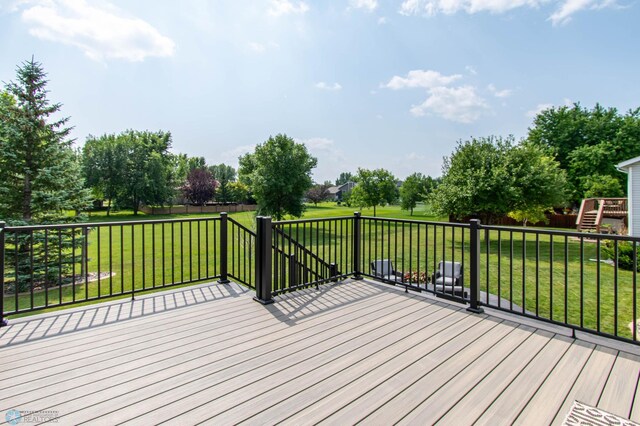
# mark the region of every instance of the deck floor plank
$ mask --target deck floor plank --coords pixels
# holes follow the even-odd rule
[[[290,327],[263,336],[257,329],[256,335],[240,344],[229,344],[224,351],[212,351],[208,349],[203,353],[192,354],[197,358],[176,363],[170,353],[164,365],[160,365],[152,371],[131,381],[118,383],[102,391],[97,391],[83,398],[84,412],[89,410],[93,413],[110,413],[113,405],[125,404],[124,408],[116,410],[112,415],[114,419],[126,419],[127,414],[133,417],[139,414],[141,407],[150,410],[167,405],[167,393],[171,394],[170,401],[177,400],[205,387],[203,383],[223,383],[236,375],[243,375],[245,381],[259,378],[257,367],[264,365],[264,375],[269,376],[268,368],[279,353],[294,353],[298,347],[310,348],[306,351],[313,351],[321,342],[339,339],[346,340],[366,331],[361,325],[368,323],[370,328],[376,327],[375,317],[392,311],[399,317],[406,313],[408,306],[415,305],[417,301],[407,298],[403,302],[391,301],[386,308],[380,304],[371,305],[366,314],[354,319],[346,312],[341,317],[339,312],[329,312],[341,326],[336,330],[332,329],[332,323],[325,317],[314,317],[309,320],[316,327],[302,328]],[[247,331],[240,329],[240,335],[247,336]],[[84,415],[77,408],[75,416]],[[353,305],[354,313],[360,311]],[[132,406],[139,401],[140,406]],[[325,328],[324,333],[317,333]],[[255,373],[255,377],[247,373]],[[257,310],[262,309],[256,304]],[[419,311],[419,305],[414,308]],[[273,352],[279,347],[279,351]]]
[[[599,401],[597,407],[609,412],[621,415],[623,418],[629,418],[632,410],[632,406],[638,382],[640,367],[640,359],[638,356],[626,353],[619,353],[610,374]]]
[[[372,354],[363,353],[360,357],[345,361],[328,371],[322,370],[317,370],[311,373],[301,381],[288,383],[277,393],[283,392],[275,398],[281,405],[289,399],[300,401],[303,406],[318,400],[323,395],[322,388],[316,385],[325,381],[336,385],[370,371],[379,365],[390,359],[395,360],[400,354],[425,341],[425,335],[433,336],[432,330],[423,329],[425,334],[414,331],[409,333],[405,338],[379,351]],[[229,420],[234,424],[240,417],[249,423],[278,423],[270,416],[280,417],[287,412],[291,413],[286,405],[276,407],[268,405],[271,398],[276,396],[268,392],[259,399],[264,402],[265,412],[254,418],[248,419],[246,413],[239,413],[237,408],[221,417],[225,422]],[[452,318],[447,318],[441,321],[445,326],[448,321],[454,322],[454,326],[447,329],[455,331],[456,327],[465,328],[467,319],[461,317],[459,322]],[[449,342],[444,335],[434,344],[440,347],[447,346],[457,339],[451,335]],[[482,322],[480,318],[475,318],[468,326],[472,328]],[[353,423],[359,418],[352,416],[347,423]],[[483,326],[482,329],[488,330],[491,325]],[[404,326],[410,330],[410,325]]]
[[[535,330],[525,326],[518,326],[510,333],[482,356],[458,374],[452,377],[450,381],[429,395],[425,395],[425,399],[414,408],[408,415],[401,419],[398,423],[402,425],[421,424],[432,424],[445,414],[450,407],[454,405],[461,399],[494,368],[502,362],[506,356],[525,343]]]
[[[135,301],[123,300],[10,320],[10,327],[0,329],[0,409],[51,410],[59,412],[58,424],[149,424],[166,422],[177,424],[317,424],[435,424],[559,424],[575,399],[625,417],[640,419],[639,381],[640,359],[630,347],[600,339],[592,343],[563,336],[563,330],[512,315],[494,313],[470,314],[460,305],[365,280],[346,281],[278,296],[274,305],[264,306],[252,301],[253,293],[237,285],[206,284],[136,297]]]
[[[518,375],[508,386],[504,388],[501,394],[488,408],[476,422],[477,425],[495,425],[500,424],[511,425],[529,400],[534,394],[550,373],[572,345],[573,339],[566,337],[560,336],[551,340],[534,359],[523,368]]]
[[[571,388],[550,424],[559,425],[563,422],[572,405],[576,400],[592,406],[596,406],[601,395],[617,356],[618,351],[613,349],[600,346],[596,346],[592,352],[588,360],[579,373]]]
[[[228,420],[234,415],[247,417],[247,410],[257,412],[261,407],[270,405],[273,397],[274,402],[309,385],[323,376],[329,376],[353,362],[379,350],[393,341],[412,336],[411,329],[408,325],[423,318],[431,318],[424,309],[411,315],[401,314],[396,317],[391,316],[383,318],[381,322],[366,324],[372,328],[356,337],[345,336],[344,342],[326,347],[330,342],[323,342],[316,346],[314,354],[300,363],[277,365],[280,360],[274,359],[271,365],[267,365],[253,376],[254,369],[248,383],[246,377],[235,377],[215,387],[209,386],[190,389],[191,393],[177,403],[167,405],[162,394],[157,399],[158,409],[149,415],[140,423],[168,418],[178,418],[186,414],[194,422],[207,421],[218,414],[222,418],[210,421],[214,423],[235,423]],[[439,315],[448,315],[446,307],[443,313],[437,311],[432,320],[440,319]],[[211,399],[211,392],[222,397]],[[367,330],[362,325],[359,330]],[[456,315],[457,310],[450,315]]]
[[[518,425],[545,424],[551,423],[582,369],[590,357],[596,345],[590,343],[575,341],[535,394],[529,401],[514,423]]]
[[[514,351],[507,355],[505,359],[493,369],[474,387],[462,398],[452,405],[445,415],[438,419],[436,423],[446,425],[458,422],[462,424],[471,424],[477,420],[488,406],[497,398],[505,387],[509,385],[525,365],[529,362],[547,345],[553,340],[554,335],[545,331],[536,330],[525,342]]]
[[[41,392],[38,399],[51,403],[55,401],[68,401],[60,407],[71,406],[77,411],[82,405],[98,412],[98,403],[109,399],[104,393],[126,392],[126,400],[130,403],[134,397],[133,390],[138,388],[145,389],[145,385],[159,383],[173,379],[174,372],[172,368],[182,373],[200,372],[216,365],[206,361],[208,356],[215,356],[215,360],[235,361],[233,357],[243,353],[248,356],[255,350],[270,351],[269,343],[275,339],[277,329],[282,331],[283,345],[301,339],[300,333],[311,334],[317,328],[322,328],[329,321],[344,318],[344,322],[349,320],[349,312],[328,311],[325,315],[308,318],[308,322],[315,326],[309,329],[288,327],[275,318],[271,317],[274,328],[271,335],[265,338],[256,325],[249,326],[250,332],[245,328],[228,325],[227,339],[208,340],[206,335],[199,339],[190,346],[185,346],[185,342],[174,343],[169,351],[159,351],[156,355],[160,361],[152,365],[156,358],[143,357],[121,360],[118,370],[120,374],[113,374],[110,369],[100,371],[101,375],[94,374],[84,377],[80,377],[74,382],[67,382],[62,390],[58,384],[49,387],[48,392]],[[400,302],[390,300],[388,306],[392,307],[398,303],[402,304],[397,310],[416,301],[406,300]],[[377,302],[367,306],[368,312],[376,312],[384,307]],[[258,314],[264,311],[256,304],[251,304]],[[359,305],[354,305],[354,312],[358,312]],[[108,410],[108,404],[103,404]]]

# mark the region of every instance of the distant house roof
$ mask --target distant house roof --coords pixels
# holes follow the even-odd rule
[[[640,162],[640,156],[622,162],[618,164],[616,166],[619,170],[624,171],[626,171],[622,169],[626,169],[635,164]]]
[[[331,194],[337,194],[340,190],[340,186],[333,186],[328,188],[328,192]]]

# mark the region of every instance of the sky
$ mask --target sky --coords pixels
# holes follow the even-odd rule
[[[48,72],[50,101],[62,103],[62,115],[69,116],[77,146],[82,146],[88,135],[98,136],[130,129],[171,131],[174,151],[204,157],[208,164],[226,163],[236,167],[238,158],[273,135],[283,133],[306,145],[319,162],[313,174],[316,181],[335,180],[342,171],[356,172],[357,168],[385,168],[401,179],[415,172],[440,177],[444,157],[451,154],[459,140],[492,135],[525,137],[536,113],[548,107],[578,103],[591,109],[596,103],[625,112],[640,105],[640,5],[637,0],[233,0],[129,1],[105,0],[0,0],[0,82],[14,81],[16,67],[33,56]]]

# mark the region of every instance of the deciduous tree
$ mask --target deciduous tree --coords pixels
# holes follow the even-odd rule
[[[330,186],[326,182],[323,184],[316,184],[307,191],[306,196],[307,199],[316,205],[321,202],[326,201],[330,195],[329,190]]]
[[[548,109],[538,114],[529,130],[528,140],[538,146],[542,147],[558,161],[567,174],[571,189],[569,196],[574,203],[596,190],[590,187],[597,181],[610,183],[612,178],[618,180],[619,186],[626,193],[626,175],[618,171],[615,166],[620,162],[640,155],[640,108],[621,114],[614,108],[605,108],[598,104],[591,110],[574,103],[574,105]],[[600,186],[598,190],[610,188],[615,191],[606,195],[613,196],[618,185],[609,185],[605,187]]]
[[[190,171],[187,176],[185,183],[181,188],[182,193],[184,194],[185,198],[195,205],[203,206],[207,202],[213,199],[216,189],[220,184],[214,179],[209,170],[197,168]]]
[[[384,169],[379,169],[371,170],[359,168],[355,177],[356,185],[351,192],[350,199],[351,204],[361,207],[373,207],[374,213],[376,217],[376,207],[392,203],[397,199],[398,195],[396,180],[392,173]]]
[[[403,210],[410,210],[410,214],[413,215],[413,211],[417,204],[425,200],[434,186],[434,180],[429,176],[425,176],[420,173],[414,173],[407,177],[400,188],[400,205]]]
[[[303,199],[306,192],[312,185],[311,172],[317,163],[316,159],[309,154],[304,144],[297,143],[291,138],[283,134],[279,134],[256,146],[254,153],[249,153],[239,158],[239,176],[241,181],[248,185],[258,205],[258,214],[272,216],[279,221],[286,214],[296,217],[300,217],[304,209]]]
[[[232,193],[230,184],[236,180],[236,170],[231,166],[224,164],[210,166],[209,169],[214,179],[219,182],[219,186],[216,198],[218,201],[226,203],[232,200]]]

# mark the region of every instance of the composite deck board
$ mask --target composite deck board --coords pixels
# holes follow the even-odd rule
[[[499,397],[492,403],[475,424],[482,425],[512,424],[527,402],[531,398],[550,372],[556,367],[559,360],[568,350],[574,341],[567,337],[562,336],[552,340],[534,359],[523,368],[515,379],[504,389]]]
[[[452,315],[441,320],[435,325],[416,329],[405,338],[400,341],[364,358],[328,377],[325,372],[318,371],[314,374],[323,378],[314,383],[311,377],[307,378],[300,391],[284,398],[278,397],[280,401],[275,405],[269,406],[257,416],[242,419],[248,423],[279,423],[281,417],[285,417],[292,412],[291,408],[305,407],[322,396],[353,379],[373,370],[382,365],[394,372],[402,362],[401,356],[408,353],[416,355],[414,348],[420,347],[420,355],[430,353],[447,344],[455,339],[457,333],[480,322],[479,320],[473,321],[466,325],[464,317],[462,321],[455,321]],[[304,422],[312,422],[311,416],[305,416]],[[269,400],[268,393],[265,400]],[[448,337],[444,333],[450,334]]]
[[[200,367],[195,362],[192,370],[179,372],[177,376],[174,371],[164,371],[160,373],[167,376],[167,386],[158,386],[155,378],[145,378],[135,389],[127,392],[126,399],[128,406],[119,410],[113,414],[114,418],[125,420],[138,415],[142,406],[146,411],[166,405],[183,397],[187,397],[192,393],[217,383],[224,384],[236,376],[241,383],[247,383],[253,380],[258,380],[262,375],[270,376],[274,360],[287,355],[294,359],[309,356],[317,351],[317,345],[326,341],[328,344],[351,339],[358,333],[364,332],[361,327],[348,321],[343,327],[350,327],[351,331],[340,334],[333,334],[333,339],[321,334],[309,332],[307,338],[313,339],[307,343],[305,336],[298,333],[281,342],[281,349],[264,353],[259,353],[263,349],[258,345],[255,350],[250,349],[238,356],[231,355],[222,359],[212,361],[206,367]],[[110,410],[112,403],[103,404],[92,407],[92,412],[102,409]],[[272,348],[270,336],[266,336],[261,339],[265,342],[264,349],[268,350]],[[171,392],[171,398],[167,403],[167,392]],[[145,381],[150,382],[149,386],[140,386]],[[190,366],[181,365],[181,370]],[[134,407],[134,402],[142,405]],[[368,321],[367,317],[360,321]],[[374,321],[372,327],[377,325]],[[261,368],[262,372],[257,369]]]
[[[286,395],[288,390],[294,392],[303,387],[303,383],[316,381],[322,375],[329,375],[356,360],[378,350],[383,346],[390,344],[389,340],[398,339],[411,334],[407,325],[414,321],[426,316],[428,312],[418,312],[406,316],[400,313],[394,320],[383,325],[373,323],[371,330],[356,336],[345,336],[344,341],[338,345],[322,342],[315,349],[315,354],[298,364],[288,364],[278,365],[279,359],[274,359],[272,364],[264,366],[255,376],[237,377],[213,386],[197,386],[187,390],[192,393],[184,398],[170,404],[163,402],[166,398],[161,395],[157,398],[157,404],[161,407],[147,417],[151,420],[174,419],[181,416],[188,411],[188,417],[196,422],[207,420],[216,415],[230,416],[235,407],[245,404],[242,411],[250,409],[258,411],[260,407],[271,402],[263,394],[267,392],[275,393],[279,396]],[[212,400],[211,393],[223,396]],[[195,408],[185,411],[184,406]],[[389,339],[381,339],[384,335]],[[145,423],[146,419],[139,423]]]
[[[595,345],[585,342],[575,341],[569,349],[551,372],[532,398],[528,401],[526,406],[517,418],[514,423],[520,425],[543,424],[550,424],[554,418],[558,410],[583,367],[589,359]]]
[[[278,296],[274,305],[264,306],[251,300],[254,293],[236,285],[207,284],[91,306],[11,320],[10,326],[0,330],[0,409],[51,410],[59,412],[58,424],[152,424],[165,422],[176,424],[314,424],[320,422],[331,424],[453,424],[560,424],[575,399],[625,417],[640,418],[639,386],[640,358],[628,348],[602,340],[595,343],[572,339],[550,326],[504,314],[470,314],[460,305],[368,281],[342,282]]]
[[[488,406],[498,397],[504,388],[510,384],[524,366],[529,362],[548,344],[553,340],[554,335],[545,331],[535,330],[525,342],[514,351],[508,354],[503,361],[493,369],[475,386],[462,398],[450,406],[445,415],[438,419],[436,423],[447,425],[459,422],[466,424],[471,424],[477,420]]]
[[[596,346],[590,355],[589,359],[581,370],[571,388],[565,397],[561,406],[558,410],[551,424],[560,425],[564,420],[574,401],[579,401],[592,406],[596,406],[615,362],[618,352],[617,350],[600,346]]]
[[[597,406],[602,409],[614,413],[621,413],[620,415],[625,418],[629,418],[631,413],[636,388],[637,388],[640,364],[639,363],[640,359],[634,355],[626,353],[620,353],[617,357],[614,365]]]
[[[361,415],[363,424],[394,424],[406,415],[406,406],[414,407],[424,399],[424,395],[432,392],[443,385],[451,375],[451,371],[459,371],[503,337],[510,327],[501,327],[499,323],[491,321],[483,321],[464,332],[482,336],[467,343],[461,339],[457,339],[447,345],[441,347],[399,372],[364,396],[326,419],[325,424],[339,424]]]
[[[389,347],[368,359],[366,363],[361,363],[339,375],[335,375],[332,379],[321,382],[299,394],[271,407],[265,412],[261,412],[249,422],[270,422],[288,424],[299,424],[303,422],[316,423],[326,418],[328,414],[356,399],[360,395],[398,373],[408,366],[424,357],[454,338],[466,329],[465,324],[458,320],[454,321],[449,315],[433,325],[419,324],[424,330],[415,329],[415,338],[405,339],[401,344]]]
[[[448,382],[430,394],[426,395],[422,402],[418,404],[408,413],[397,423],[401,425],[422,424],[433,424],[461,399],[481,380],[510,353],[526,342],[534,330],[525,326],[516,327],[484,354],[478,357],[476,361],[469,365],[459,373],[452,376]]]
[[[157,351],[158,359],[141,356],[133,360],[128,359],[120,362],[117,375],[110,369],[105,369],[96,374],[80,377],[74,382],[67,382],[62,389],[59,383],[49,387],[49,393],[39,396],[49,403],[57,401],[67,401],[65,405],[72,405],[77,408],[84,401],[86,406],[97,412],[97,402],[101,402],[106,406],[109,399],[103,400],[104,396],[102,390],[118,395],[119,391],[125,391],[127,402],[133,399],[133,391],[137,386],[144,389],[146,384],[156,384],[174,380],[172,367],[184,373],[193,373],[197,371],[205,371],[216,364],[207,361],[207,356],[215,355],[217,359],[228,360],[235,354],[258,349],[270,350],[269,344],[275,337],[262,337],[262,341],[258,340],[261,334],[257,331],[250,333],[238,327],[227,327],[234,336],[230,339],[210,342],[205,337],[200,339],[192,346],[185,346],[184,342],[174,343],[170,351]],[[301,340],[300,333],[311,333],[314,328],[293,330],[282,325],[281,321],[276,321],[277,325],[291,332],[296,340]],[[330,312],[323,316],[309,319],[317,327],[323,327],[330,318],[325,317],[337,315]],[[374,304],[371,309],[379,309],[380,305]],[[409,299],[399,303],[412,303]]]

